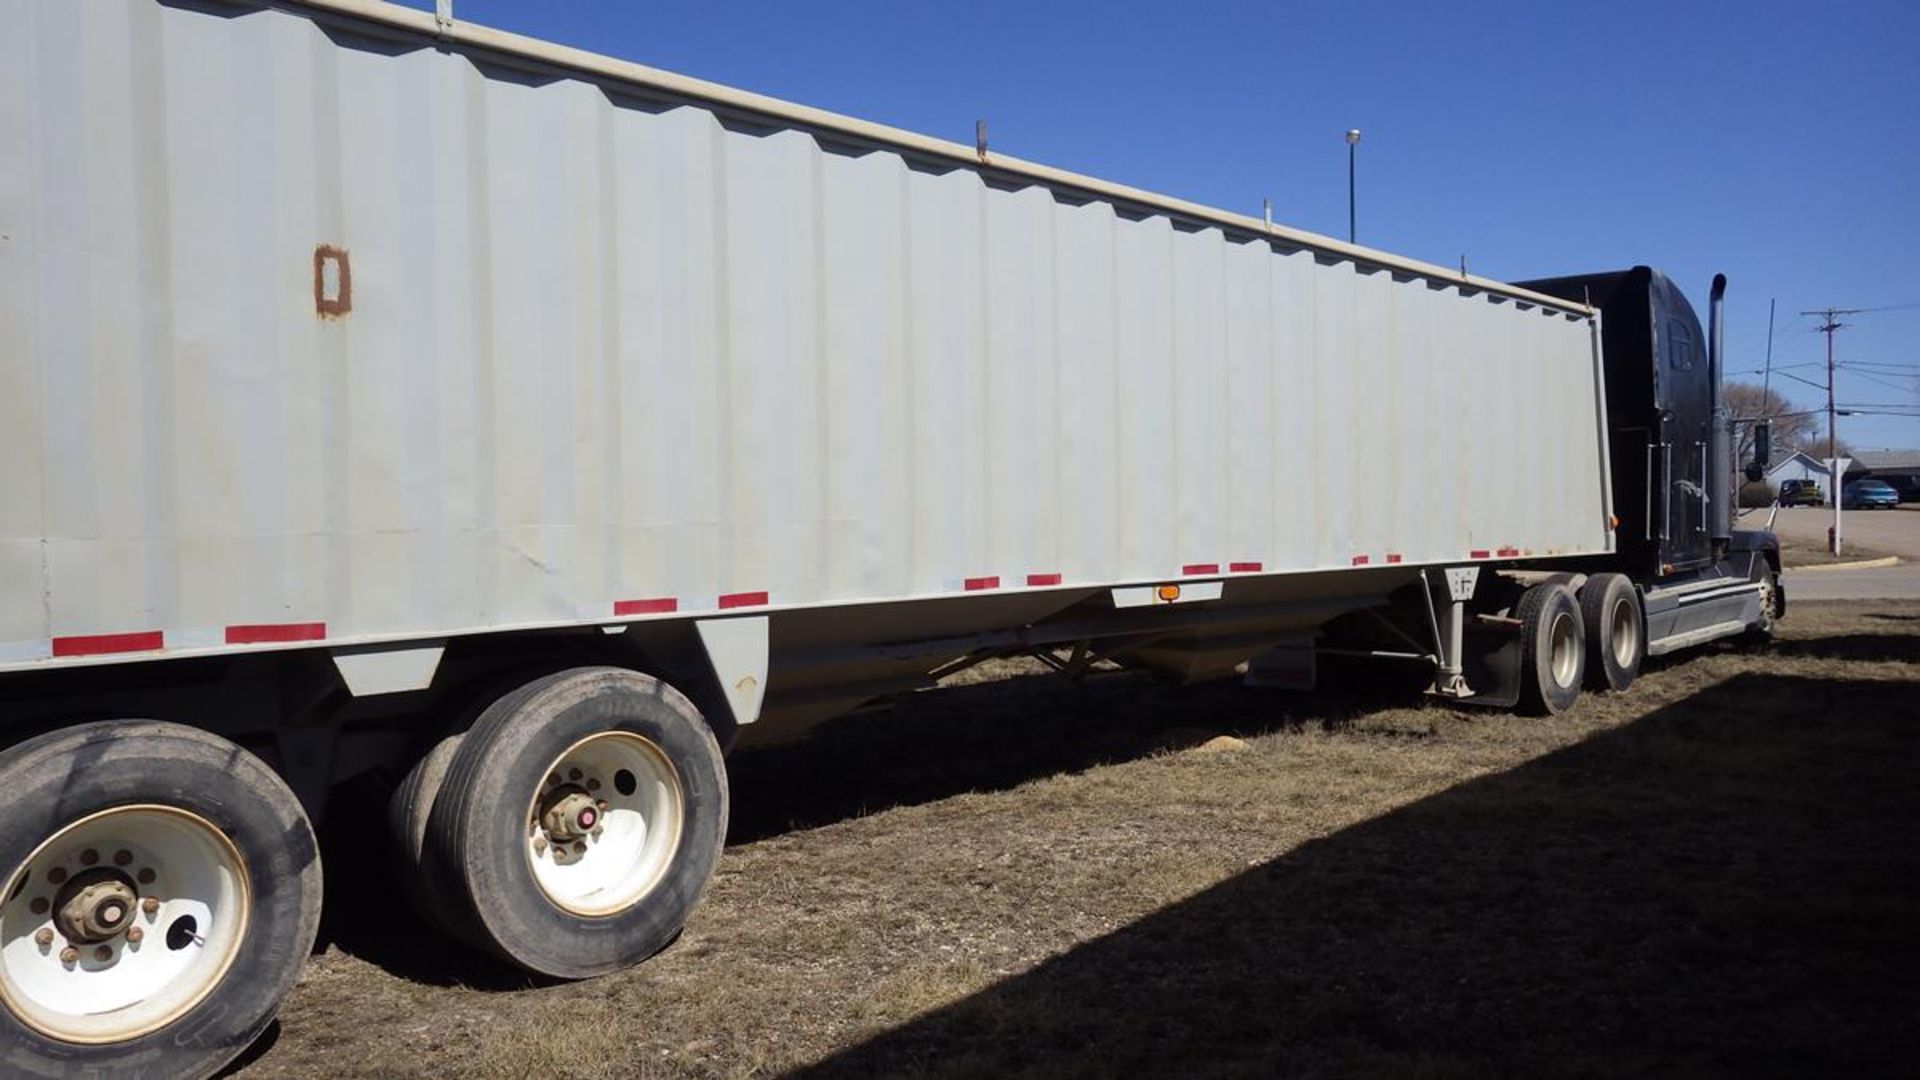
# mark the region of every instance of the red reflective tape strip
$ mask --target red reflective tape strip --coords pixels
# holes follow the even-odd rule
[[[1470,558],[1477,559],[1485,559],[1491,557],[1491,551],[1483,549],[1470,550]]]
[[[1498,550],[1499,557],[1515,557],[1521,554],[1519,548],[1507,547],[1503,547]]]
[[[985,576],[983,577],[973,577],[964,579],[964,588],[969,591],[996,589],[1000,587],[1000,578],[996,576]]]
[[[642,599],[619,600],[614,602],[613,611],[616,616],[668,613],[677,611],[677,598],[651,598]]]
[[[1182,575],[1202,575],[1219,573],[1219,563],[1205,563],[1203,564],[1187,564],[1183,566]]]
[[[1390,564],[1397,564],[1402,562],[1402,556],[1397,553],[1390,553],[1385,556],[1385,561]]]
[[[164,648],[164,635],[162,630],[113,634],[68,636],[52,638],[52,655],[56,657],[79,656],[158,650]]]
[[[326,637],[326,625],[323,621],[306,623],[254,624],[230,625],[225,630],[226,644],[276,643],[321,640]]]
[[[1252,572],[1258,572],[1262,570],[1263,566],[1262,562],[1234,562],[1229,565],[1230,571],[1235,573]]]
[[[1027,585],[1032,586],[1045,586],[1060,585],[1063,576],[1059,573],[1033,573],[1027,575]]]
[[[769,593],[764,591],[721,595],[718,602],[719,608],[724,609],[753,606],[761,606],[769,603]]]
[[[1352,565],[1357,566],[1369,565],[1370,559],[1369,555],[1354,555],[1351,560]]]

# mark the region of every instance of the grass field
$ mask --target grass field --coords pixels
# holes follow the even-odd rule
[[[438,940],[387,898],[380,880],[335,861],[330,943],[240,1074],[247,1077],[749,1077],[800,1071],[816,1076],[1398,1075],[1409,1076],[1910,1074],[1920,1037],[1920,604],[1797,605],[1770,649],[1709,649],[1651,668],[1628,696],[1589,696],[1569,715],[1543,721],[1428,704],[1378,680],[1311,698],[1119,676],[1076,687],[1012,664],[838,727],[802,747],[736,758],[734,840],[705,906],[676,945],[638,970],[580,985],[536,985]],[[1245,745],[1194,747],[1221,733]]]

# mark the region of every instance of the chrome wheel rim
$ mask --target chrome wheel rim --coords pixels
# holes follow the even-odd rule
[[[1577,675],[1579,664],[1579,645],[1576,619],[1569,613],[1563,611],[1556,614],[1552,622],[1550,632],[1550,662],[1551,672],[1557,686],[1565,687],[1573,684]]]
[[[1622,670],[1631,668],[1638,654],[1640,631],[1632,598],[1623,594],[1613,602],[1610,620],[1610,644],[1615,662]]]

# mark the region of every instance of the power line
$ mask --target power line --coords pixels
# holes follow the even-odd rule
[[[1785,378],[1789,378],[1818,389],[1824,390],[1828,389],[1827,385],[1813,380],[1804,378],[1781,370],[1778,374]]]
[[[1855,376],[1888,388],[1905,391],[1915,390],[1914,384],[1903,386],[1860,370],[1849,368],[1843,363],[1840,368],[1848,371]]]
[[[1793,369],[1822,366],[1819,361],[1808,361],[1793,364],[1773,365],[1771,370],[1775,372]],[[1728,372],[1728,374],[1765,374],[1766,369],[1757,368],[1753,369],[1742,369]]]

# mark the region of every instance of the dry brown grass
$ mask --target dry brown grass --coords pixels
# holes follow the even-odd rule
[[[1836,556],[1828,550],[1824,540],[1781,535],[1779,539],[1781,550],[1781,563],[1784,568],[1843,564],[1884,558],[1893,553],[1871,546],[1863,546],[1850,540],[1843,544],[1843,554]]]
[[[736,835],[707,902],[680,941],[641,969],[585,984],[537,987],[442,943],[412,923],[341,927],[285,1009],[279,1038],[244,1069],[244,1076],[753,1077],[810,1069],[822,1075],[1379,1074],[1443,1077],[1552,1073],[1781,1074],[1900,1071],[1915,1053],[1917,929],[1920,604],[1796,605],[1771,650],[1715,649],[1653,668],[1629,696],[1589,696],[1567,717],[1534,720],[1428,704],[1382,684],[1298,698],[1220,686],[1176,688],[1128,675],[1072,687],[1013,664],[824,733],[812,744],[735,761]],[[1177,730],[1244,737],[1246,750],[1205,754],[1164,748]]]

